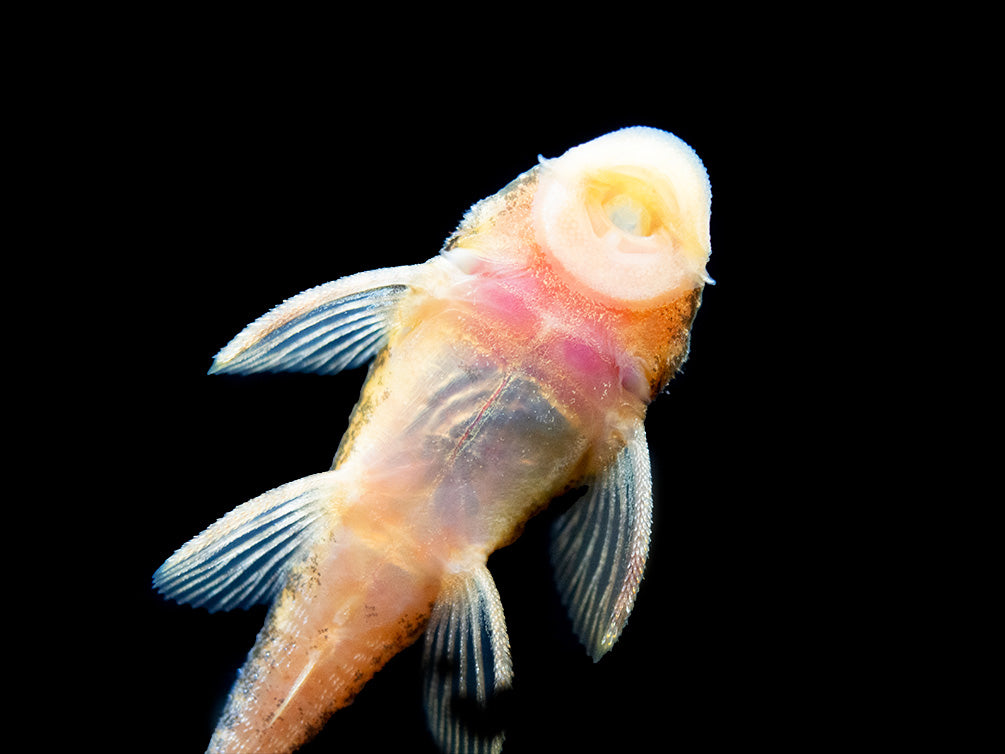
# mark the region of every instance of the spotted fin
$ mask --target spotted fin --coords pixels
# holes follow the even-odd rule
[[[501,751],[504,737],[499,712],[501,693],[512,685],[512,667],[509,644],[502,605],[492,577],[484,564],[469,571],[448,576],[433,610],[425,635],[424,657],[425,679],[424,692],[427,721],[436,743],[444,754],[497,754]]]
[[[329,471],[283,485],[237,507],[179,549],[153,574],[154,587],[168,598],[198,607],[205,606],[212,612],[270,602],[281,589],[289,570],[317,534],[334,496],[336,471]]]
[[[644,427],[640,422],[625,448],[594,482],[585,496],[555,522],[552,534],[552,559],[557,584],[577,635],[595,661],[608,652],[620,636],[633,607],[648,553],[652,514],[652,492],[650,462]]]
[[[301,372],[331,374],[366,363],[384,346],[397,306],[422,265],[380,269],[349,276],[303,292],[289,299],[249,325],[218,353],[209,373],[246,374],[261,372]]]

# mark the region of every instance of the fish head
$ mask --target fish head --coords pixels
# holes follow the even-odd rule
[[[533,224],[538,245],[567,284],[589,298],[619,308],[648,309],[680,297],[710,281],[705,268],[711,252],[709,228],[711,192],[706,170],[694,151],[675,135],[653,128],[635,127],[618,130],[573,148],[558,158],[540,161],[533,205]]]
[[[540,320],[522,315],[525,311],[546,312],[551,326],[557,322],[595,350],[612,354],[632,392],[649,401],[663,390],[688,355],[690,327],[699,306],[704,285],[712,282],[705,269],[710,256],[710,183],[703,164],[691,147],[671,133],[648,127],[632,127],[613,132],[572,148],[557,158],[543,159],[494,195],[472,206],[442,252],[465,276],[465,285],[490,279],[507,289],[494,309],[507,312],[503,326],[522,327],[528,339],[543,329]],[[475,298],[486,309],[492,298],[483,287]]]

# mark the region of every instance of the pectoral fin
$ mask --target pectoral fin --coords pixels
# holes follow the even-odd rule
[[[282,587],[289,568],[321,529],[324,516],[331,508],[337,472],[332,471],[314,475],[283,485],[237,507],[179,549],[153,574],[154,587],[167,597],[195,606],[205,606],[212,612],[270,602]]]
[[[218,353],[209,373],[248,374],[258,372],[304,372],[331,374],[366,363],[383,347],[397,307],[422,264],[376,270],[349,276],[303,292],[291,298],[250,324]]]
[[[504,735],[496,710],[500,692],[510,687],[512,679],[512,664],[502,605],[491,575],[482,564],[472,570],[447,577],[426,630],[424,651],[425,683],[424,693],[428,725],[439,747],[446,754],[469,752],[480,754],[496,754],[501,751]]]
[[[577,635],[596,662],[616,643],[630,615],[648,554],[652,512],[652,494],[650,462],[644,427],[640,422],[625,448],[594,482],[585,496],[555,522],[552,534],[552,558],[557,584]]]

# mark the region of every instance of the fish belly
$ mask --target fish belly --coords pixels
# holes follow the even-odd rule
[[[334,711],[349,704],[361,688],[393,655],[414,641],[424,629],[445,577],[484,565],[490,553],[517,537],[525,522],[554,496],[590,473],[598,434],[606,434],[610,417],[636,417],[636,405],[624,408],[616,390],[579,386],[576,366],[551,354],[567,352],[566,342],[546,330],[523,333],[477,318],[463,307],[449,303],[396,333],[370,374],[334,463],[346,500],[332,502],[339,515],[305,561],[293,570],[233,689],[209,750],[218,754],[291,751],[312,736]]]
[[[473,336],[471,326],[457,326],[445,315],[430,318],[393,345],[366,385],[354,419],[365,426],[351,429],[335,464],[362,479],[372,507],[384,516],[397,515],[407,519],[417,541],[429,542],[447,568],[463,568],[468,557],[482,558],[513,539],[530,516],[583,475],[592,440],[596,403],[583,401],[586,407],[570,407],[541,373],[537,359],[516,358],[499,329],[491,345]]]

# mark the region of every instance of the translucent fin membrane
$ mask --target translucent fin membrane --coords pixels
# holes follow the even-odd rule
[[[632,610],[647,558],[652,518],[652,491],[648,447],[641,423],[627,446],[591,487],[588,493],[554,524],[552,558],[557,584],[577,635],[596,662],[613,647],[625,625]]]
[[[428,725],[439,747],[446,754],[498,754],[502,749],[504,734],[493,703],[498,701],[500,692],[510,687],[512,680],[512,663],[501,601],[489,571],[482,565],[473,570],[448,577],[434,609],[426,633],[424,651],[425,680],[424,692]]]
[[[374,271],[346,277],[304,292],[288,300],[248,326],[217,355],[210,373],[248,374],[258,372],[303,372],[331,374],[367,363],[383,346],[393,322],[393,316],[401,299],[409,290],[408,284],[421,266],[408,266]]]
[[[270,602],[281,589],[289,568],[315,532],[314,527],[331,501],[335,472],[325,472],[281,486],[236,508],[183,546],[156,571],[153,578],[154,587],[167,597],[198,607],[205,606],[212,612]]]

